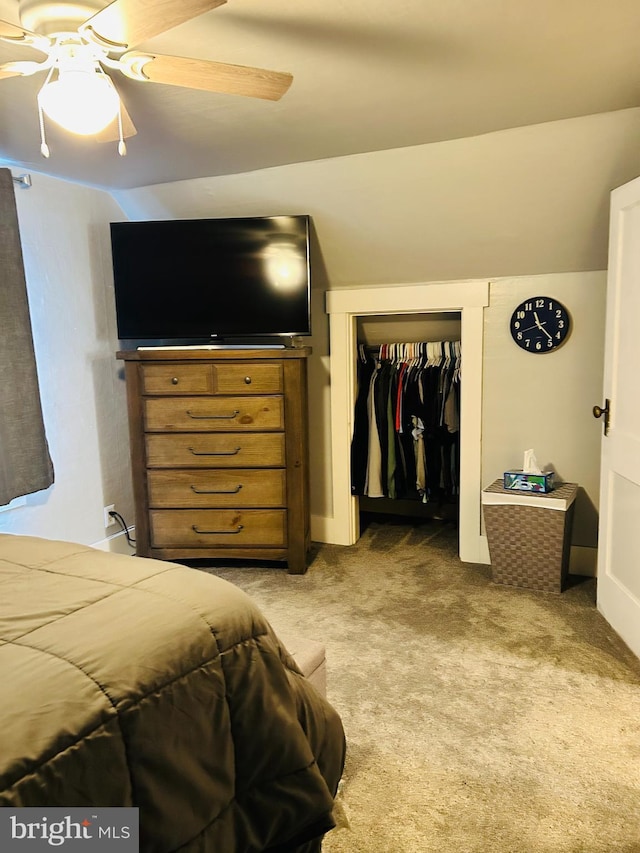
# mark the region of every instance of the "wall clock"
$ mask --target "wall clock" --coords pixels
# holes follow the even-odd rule
[[[516,344],[524,350],[531,353],[540,354],[551,352],[558,348],[565,340],[570,330],[570,320],[568,312],[564,305],[557,300],[546,296],[535,296],[529,298],[516,307],[511,317],[510,324],[511,335]]]

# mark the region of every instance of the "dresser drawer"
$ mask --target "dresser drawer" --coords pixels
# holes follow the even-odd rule
[[[149,395],[238,394],[277,394],[283,392],[283,372],[281,363],[257,364],[244,362],[238,363],[217,364],[213,363],[194,364],[174,363],[141,365],[143,393]]]
[[[224,394],[278,394],[283,392],[283,371],[281,363],[263,364],[233,363],[222,365],[213,365],[215,393]]]
[[[210,364],[150,364],[141,366],[142,390],[144,394],[180,395],[193,394],[212,394],[214,390],[214,379]]]
[[[286,545],[286,511],[282,509],[263,510],[259,509],[239,510],[235,509],[223,510],[177,509],[179,510],[151,510],[149,514],[150,521],[151,545],[155,547],[204,547],[219,546],[227,548],[253,546],[280,547]]]
[[[149,505],[154,508],[280,507],[284,507],[286,503],[285,471],[281,469],[233,469],[221,470],[213,469],[188,471],[156,469],[148,472]]]
[[[264,430],[269,429],[280,430],[284,429],[284,411],[283,398],[279,396],[257,396],[255,397],[149,397],[144,400],[145,429],[149,431],[223,431]]]
[[[237,468],[250,467],[265,468],[285,466],[285,438],[283,433],[243,434],[239,433],[195,434],[184,433],[178,434],[150,434],[145,435],[146,455],[146,463],[149,468]]]

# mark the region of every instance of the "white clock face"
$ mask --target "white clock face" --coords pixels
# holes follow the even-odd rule
[[[545,296],[537,296],[529,298],[516,307],[510,321],[510,332],[515,343],[524,350],[536,354],[541,354],[551,352],[558,348],[565,340],[570,330],[570,319],[566,308],[558,300]]]

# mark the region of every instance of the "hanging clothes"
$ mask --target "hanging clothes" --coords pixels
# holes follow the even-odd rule
[[[461,356],[460,341],[447,341],[406,344],[385,344],[375,348],[360,345],[358,351],[357,388],[351,456],[352,493],[371,497],[414,498],[426,502],[449,499],[459,493],[460,364]]]

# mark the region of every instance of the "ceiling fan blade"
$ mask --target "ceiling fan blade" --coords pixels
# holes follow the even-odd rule
[[[45,70],[51,66],[51,62],[46,62],[38,63],[31,61],[16,61],[5,63],[0,66],[0,79],[3,79],[14,76],[29,76],[40,71]]]
[[[0,68],[0,80],[16,76],[22,76],[20,71],[12,70],[2,65]],[[13,65],[13,63],[7,63],[8,66]]]
[[[22,27],[0,19],[0,38],[15,41],[23,41],[28,36],[36,37],[36,33],[31,33]]]
[[[0,19],[0,39],[9,43],[32,47],[46,52],[47,48],[52,44],[52,40],[47,36],[40,35],[25,29],[22,27]]]
[[[149,0],[115,0],[88,20],[78,29],[82,34],[104,47],[123,50],[137,45],[201,14],[224,4],[227,0]]]
[[[117,116],[106,128],[93,137],[97,142],[118,142],[120,138]],[[137,130],[121,99],[121,113],[123,133],[123,138],[127,139],[137,134]]]
[[[130,52],[121,58],[123,72],[134,79],[144,80],[212,92],[245,96],[277,101],[285,94],[292,82],[293,76],[288,73],[198,59]]]

